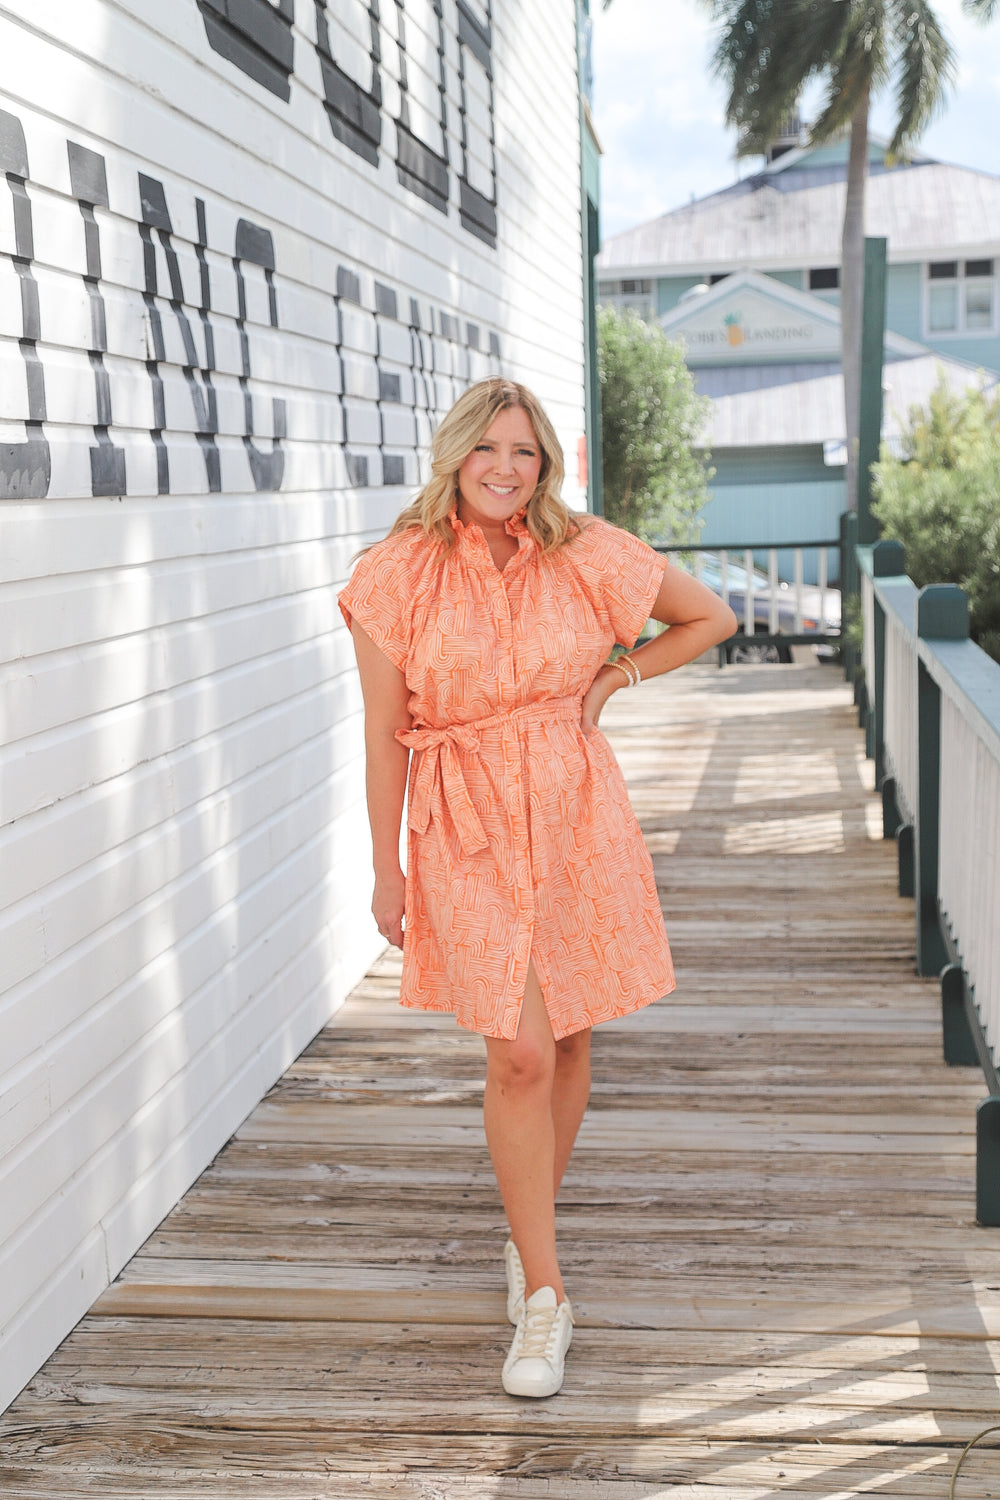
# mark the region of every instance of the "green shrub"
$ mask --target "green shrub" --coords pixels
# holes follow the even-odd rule
[[[977,390],[958,395],[948,390],[942,376],[926,407],[911,407],[901,458],[884,456],[874,469],[876,502],[873,508],[885,536],[902,541],[906,554],[906,572],[918,586],[951,581],[966,590],[970,605],[970,634],[995,660],[1000,661],[1000,395]]]
[[[707,481],[713,471],[707,468],[705,455],[695,451],[710,411],[710,401],[698,396],[680,344],[667,339],[658,327],[646,324],[633,311],[622,313],[608,306],[598,309],[598,366],[601,401],[604,511],[608,520],[651,542],[696,542],[700,529],[699,514],[707,498]]]

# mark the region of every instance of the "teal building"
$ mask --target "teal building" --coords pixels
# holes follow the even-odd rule
[[[835,539],[845,502],[845,432],[840,354],[838,261],[846,186],[846,140],[821,147],[793,147],[730,187],[608,239],[597,261],[600,300],[631,308],[682,341],[698,387],[713,402],[706,441],[715,470],[702,538],[705,546]],[[910,405],[925,401],[939,378],[955,389],[994,384],[1000,375],[1000,177],[919,157],[889,168],[884,164],[884,142],[872,141],[867,201],[867,233],[888,239],[883,441],[896,446]]]

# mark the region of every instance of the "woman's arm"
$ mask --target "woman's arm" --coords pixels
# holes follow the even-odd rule
[[[738,629],[738,621],[732,609],[703,584],[681,569],[668,563],[661,586],[651,611],[651,618],[668,625],[669,629],[628,654],[638,667],[643,679],[663,674],[692,660],[729,637]],[[628,685],[623,669],[605,666],[600,669],[584,699],[582,721],[585,729],[595,727],[604,704],[615,690]]]
[[[413,721],[407,707],[409,692],[403,675],[354,620],[351,627],[358,662],[365,707],[366,776],[367,805],[372,834],[375,881],[372,911],[380,931],[396,947],[402,947],[405,882],[399,859],[399,839],[410,751],[395,738],[396,729],[409,730]]]

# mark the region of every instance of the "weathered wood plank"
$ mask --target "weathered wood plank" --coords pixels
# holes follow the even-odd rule
[[[731,1149],[783,1149],[802,1140],[808,1149],[843,1150],[843,1138],[850,1133],[868,1141],[877,1140],[881,1151],[892,1136],[913,1137],[923,1143],[929,1132],[926,1117],[918,1111],[907,1115],[874,1115],[849,1112],[838,1118],[836,1131],[831,1129],[828,1115],[764,1115],[735,1107],[727,1110],[646,1108],[641,1114],[599,1106],[588,1112],[579,1140],[580,1148],[629,1147],[637,1137],[647,1139],[651,1129],[662,1149],[676,1149],[693,1138],[695,1146],[720,1139]],[[357,1138],[376,1144],[405,1140],[410,1133],[431,1144],[460,1144],[465,1137],[481,1140],[481,1111],[453,1105],[440,1107],[435,1103],[401,1107],[384,1103],[355,1104],[350,1111],[351,1123],[348,1128],[324,1102],[298,1099],[260,1105],[236,1136],[246,1142],[288,1138],[308,1143]],[[967,1122],[952,1114],[934,1122],[934,1140],[954,1135],[967,1142]]]
[[[762,1289],[720,1298],[698,1288],[685,1302],[677,1298],[676,1288],[664,1288],[661,1297],[643,1296],[626,1288],[613,1301],[585,1292],[574,1300],[578,1327],[775,1332],[791,1331],[821,1335],[862,1335],[874,1329],[882,1336],[985,1340],[1000,1338],[1000,1299],[987,1300],[974,1294],[963,1300],[964,1286],[949,1286],[952,1300],[912,1302],[905,1287],[879,1298],[873,1289],[866,1296],[850,1286],[843,1302],[815,1302],[767,1293]],[[397,1277],[394,1285],[371,1276],[338,1277],[331,1267],[323,1285],[287,1285],[289,1278],[223,1284],[131,1282],[113,1285],[95,1304],[91,1317],[256,1319],[260,1322],[342,1322],[481,1325],[496,1326],[504,1317],[501,1290],[465,1290],[460,1294],[428,1284],[426,1276]]]
[[[43,1455],[54,1448],[64,1456],[75,1494],[111,1494],[118,1500],[148,1500],[148,1495],[204,1500],[233,1496],[255,1500],[302,1500],[305,1475],[309,1495],[322,1500],[420,1496],[422,1500],[451,1500],[451,1496],[490,1500],[658,1500],[663,1494],[679,1500],[763,1500],[778,1493],[829,1497],[874,1492],[905,1495],[908,1500],[941,1499],[954,1456],[941,1446],[887,1447],[847,1442],[834,1445],[726,1442],[648,1437],[638,1442],[497,1437],[492,1435],[429,1437],[418,1455],[408,1441],[382,1436],[378,1446],[386,1467],[376,1472],[370,1467],[371,1443],[354,1435],[330,1434],[323,1470],[317,1470],[313,1435],[274,1431],[251,1459],[246,1433],[230,1435],[228,1469],[217,1469],[217,1436],[208,1426],[180,1430],[162,1421],[150,1432],[159,1458],[142,1470],[149,1490],[137,1490],[127,1471],[111,1464],[130,1453],[127,1428],[103,1420],[90,1430],[58,1428],[40,1438],[41,1462],[32,1463],[27,1446],[17,1471],[33,1500],[62,1500],[62,1492],[52,1486]],[[976,1472],[968,1471],[969,1493],[975,1493]],[[995,1450],[979,1456],[995,1464]],[[108,1473],[102,1488],[97,1465]]]

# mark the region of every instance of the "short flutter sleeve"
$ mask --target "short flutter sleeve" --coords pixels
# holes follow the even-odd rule
[[[579,540],[582,567],[589,576],[590,586],[599,597],[618,644],[631,648],[649,617],[664,578],[666,558],[632,534],[600,519],[595,519],[585,526],[584,534]]]
[[[360,557],[347,585],[338,595],[338,603],[348,628],[355,619],[378,647],[400,671],[405,671],[412,638],[413,568],[412,548],[405,544],[405,538],[391,536],[371,548]]]

